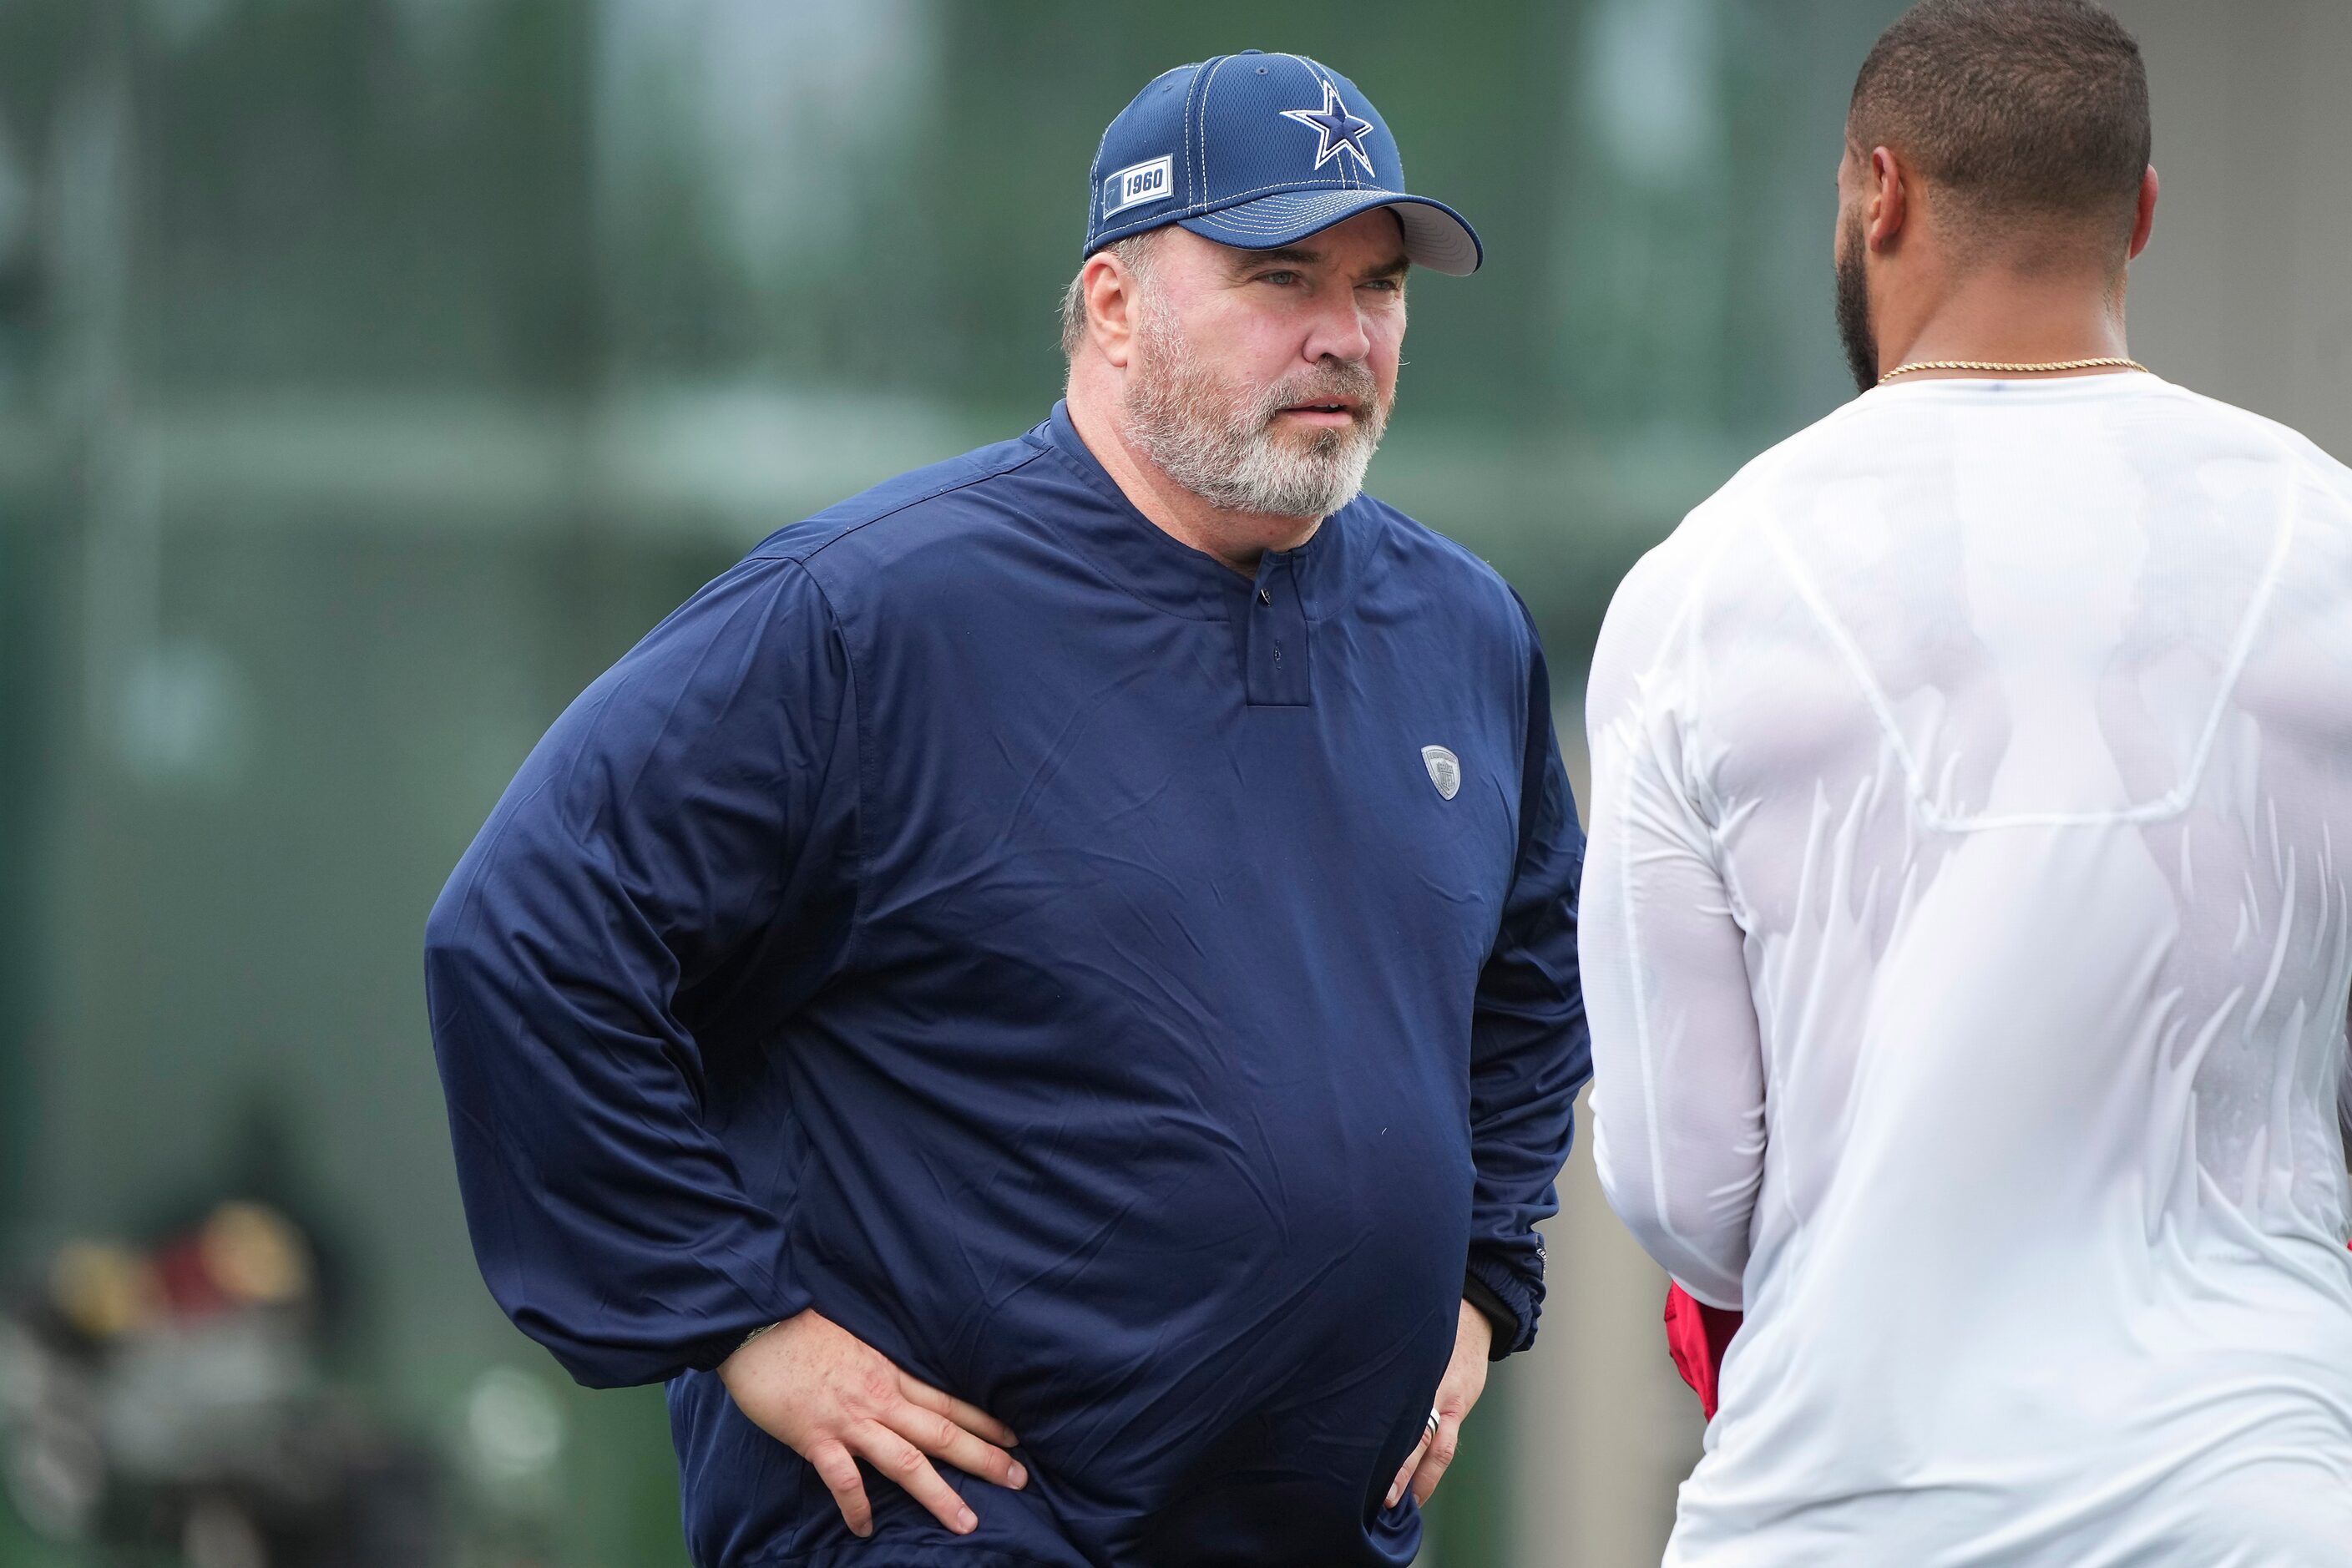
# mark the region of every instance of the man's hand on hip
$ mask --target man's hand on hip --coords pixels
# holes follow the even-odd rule
[[[829,1488],[852,1533],[864,1538],[873,1531],[872,1510],[856,1461],[863,1459],[900,1486],[957,1534],[976,1529],[977,1518],[931,1466],[930,1457],[944,1460],[971,1474],[1015,1490],[1026,1485],[1027,1472],[1005,1449],[1018,1442],[1012,1431],[979,1409],[908,1375],[870,1346],[811,1309],[751,1339],[717,1369],[737,1405],[754,1424],[805,1458]]]
[[[1426,1505],[1456,1452],[1461,1423],[1481,1396],[1488,1371],[1493,1328],[1485,1314],[1466,1301],[1460,1303],[1456,1340],[1452,1358],[1436,1392],[1433,1410],[1437,1421],[1407,1458],[1387,1495],[1386,1506],[1395,1506],[1409,1486],[1418,1502]]]

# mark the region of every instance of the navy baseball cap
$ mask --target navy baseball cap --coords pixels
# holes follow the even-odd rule
[[[1123,238],[1173,222],[1213,241],[1246,249],[1286,246],[1377,206],[1392,209],[1402,224],[1407,254],[1413,263],[1452,275],[1471,274],[1482,261],[1482,247],[1470,224],[1450,206],[1406,193],[1397,143],[1378,111],[1348,79],[1305,57],[1250,50],[1175,68],[1152,80],[1108,127],[1094,161],[1088,228],[1082,258]]]

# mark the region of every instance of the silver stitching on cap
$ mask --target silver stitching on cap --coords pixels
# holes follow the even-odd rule
[[[1210,68],[1201,91],[1200,138],[1200,178],[1201,195],[1196,205],[1204,205],[1211,199],[1206,164],[1206,124],[1209,93],[1213,85],[1214,76],[1233,56],[1218,57]]]

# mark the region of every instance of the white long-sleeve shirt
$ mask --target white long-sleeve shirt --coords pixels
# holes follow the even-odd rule
[[[2352,474],[2292,432],[2144,374],[2037,382],[1927,381],[1874,390],[1751,464],[1628,575],[1601,636],[1587,708],[1595,775],[1580,945],[1593,1042],[1596,1156],[1609,1199],[1654,1258],[1702,1301],[1745,1310],[1701,1462],[1683,1489],[1669,1564],[2283,1567],[2352,1563],[2352,1281],[2342,1097],[2352,975]]]

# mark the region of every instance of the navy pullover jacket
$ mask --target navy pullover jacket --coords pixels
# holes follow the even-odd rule
[[[534,751],[442,893],[427,930],[428,998],[471,1234],[492,1293],[578,1380],[601,1386],[667,1380],[690,1552],[699,1565],[1401,1565],[1419,1544],[1415,1505],[1382,1506],[1449,1358],[1465,1286],[1531,1340],[1543,1288],[1540,1240],[1589,1059],[1574,950],[1581,836],[1554,737],[1544,661],[1525,609],[1483,563],[1378,501],[1359,499],[1246,579],[1170,538],[1129,505],[1058,408],[1028,435],[898,479],[777,534],[677,611],[575,701]],[[981,1520],[961,1540],[870,1472],[875,1535],[856,1541],[811,1468],[744,1419],[711,1371],[751,1330],[814,1305],[908,1371],[1004,1419],[1034,1479],[1016,1494],[939,1466]]]

